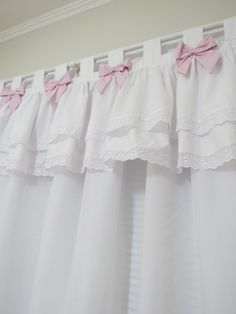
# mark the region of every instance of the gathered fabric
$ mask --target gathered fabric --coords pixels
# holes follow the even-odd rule
[[[123,61],[124,51],[120,49],[108,53],[108,64],[102,64],[98,73],[94,69],[94,57],[82,59],[80,75],[72,77],[67,70],[67,65],[60,65],[60,73],[54,80],[44,81],[44,70],[36,72],[31,87],[26,89],[25,93],[14,93],[6,97],[2,96],[0,111],[0,173],[6,174],[13,170],[34,175],[54,175],[55,169],[64,168],[74,173],[81,173],[88,169],[94,169],[104,171],[113,171],[115,161],[123,161],[139,159],[163,166],[179,174],[183,168],[204,169],[214,169],[236,157],[236,111],[235,107],[236,91],[235,87],[236,77],[236,49],[234,36],[224,35],[214,38],[204,35],[194,50],[187,44],[179,43],[176,50],[162,54],[160,40],[154,39],[143,43],[143,55]],[[225,23],[225,34],[234,33]],[[15,105],[8,102],[9,99],[18,99]],[[19,86],[23,84],[17,76]]]

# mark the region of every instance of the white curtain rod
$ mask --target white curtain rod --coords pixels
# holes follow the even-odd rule
[[[178,33],[173,34],[162,37],[161,38],[160,36],[161,44],[166,45],[171,45],[179,43],[177,42],[182,39],[182,32],[178,32]],[[203,29],[204,33],[210,34],[214,33],[223,32],[224,27],[223,22],[216,22],[218,23],[214,23],[203,26]],[[142,44],[137,44],[123,48],[124,53],[127,54],[132,54],[135,52],[142,52],[143,46]],[[94,62],[97,63],[107,61],[108,55],[109,54],[103,53],[95,56],[94,57]],[[32,72],[21,76],[24,82],[33,78],[35,72]],[[68,63],[68,67],[71,68],[75,67],[75,66],[79,67],[81,59],[76,61],[73,61]],[[44,71],[46,75],[50,73],[55,71],[55,65],[54,67],[48,68],[44,70]],[[11,82],[13,78],[11,78],[4,80],[6,84],[12,83]]]

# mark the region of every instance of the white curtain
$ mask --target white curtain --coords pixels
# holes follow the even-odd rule
[[[223,34],[217,32],[214,39],[208,37],[201,41],[204,35],[201,27],[183,32],[183,41],[194,47],[200,40],[200,48],[210,42],[214,46],[206,49],[199,55],[182,42],[181,46],[188,50],[189,73],[185,74],[176,72],[176,60],[174,51],[163,52],[160,38],[141,43],[143,54],[132,56],[132,67],[127,67],[128,61],[124,61],[124,50],[120,49],[108,53],[108,65],[102,65],[108,76],[101,81],[107,84],[101,94],[97,84],[101,77],[94,67],[94,57],[81,59],[79,76],[71,72],[66,64],[55,67],[55,81],[46,82],[56,96],[58,89],[61,96],[57,103],[49,100],[43,83],[48,74],[43,70],[34,73],[31,86],[26,87],[21,76],[14,78],[9,89],[8,82],[1,81],[0,120],[0,314],[236,314],[236,304],[236,108],[236,17],[223,21]],[[215,66],[209,74],[201,57],[210,51],[206,59],[217,56]],[[66,70],[67,83],[62,75]],[[122,86],[117,85],[123,79]]]
[[[169,313],[234,314],[236,309],[235,293],[236,283],[236,253],[235,249],[236,227],[236,198],[235,194],[236,176],[236,161],[216,170],[202,171],[185,171],[182,175],[171,174],[167,169],[140,161],[132,161],[116,165],[116,170],[112,173],[88,171],[85,176],[62,173],[51,178],[22,175],[1,176],[1,222],[0,247],[1,251],[0,268],[0,313],[9,314],[84,314]]]

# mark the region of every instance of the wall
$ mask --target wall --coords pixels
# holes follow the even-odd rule
[[[124,46],[131,45],[150,38],[166,35],[188,28],[221,20],[227,17],[236,15],[236,0],[230,0],[132,0],[113,0],[112,2],[72,17],[19,37],[0,44],[0,78],[7,78],[18,74],[31,72],[38,69],[50,67],[60,63],[72,60],[77,60],[81,58]]]

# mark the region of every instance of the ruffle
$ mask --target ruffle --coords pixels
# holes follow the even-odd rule
[[[31,175],[44,176],[51,176],[60,171],[66,170],[75,173],[81,173],[88,169],[103,171],[112,171],[117,163],[139,158],[148,162],[158,164],[178,173],[184,168],[203,169],[214,169],[236,157],[236,68],[235,49],[230,41],[220,45],[221,60],[211,75],[193,60],[191,74],[187,77],[176,73],[174,69],[174,56],[172,52],[163,56],[160,65],[146,66],[139,59],[120,90],[113,79],[102,95],[97,89],[95,79],[86,80],[76,77],[61,98],[57,105],[53,105],[48,102],[42,90],[36,91],[27,90],[22,102],[15,112],[10,113],[6,104],[0,110],[0,174],[8,174],[15,171]]]
[[[196,120],[189,118],[183,117],[179,117],[178,122],[178,130],[187,130],[191,132],[193,134],[199,135],[203,135],[209,132],[213,129],[218,125],[221,125],[228,122],[232,122],[236,121],[236,108],[232,107],[231,108],[227,107],[226,107],[213,112],[212,112],[202,119],[200,120]]]

